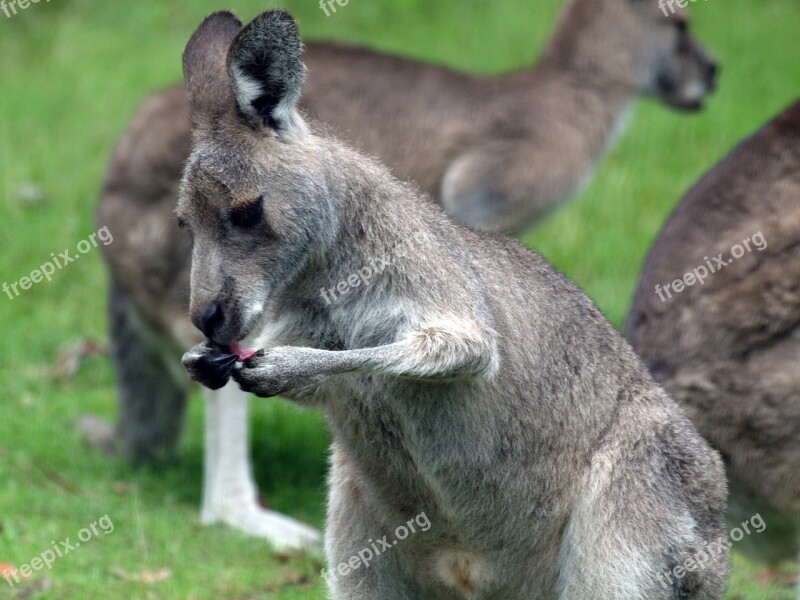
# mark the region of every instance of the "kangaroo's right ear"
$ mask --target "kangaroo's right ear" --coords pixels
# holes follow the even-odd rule
[[[228,69],[235,97],[241,113],[250,124],[278,130],[284,129],[291,124],[295,105],[300,95],[305,76],[305,67],[301,60],[302,46],[296,22],[288,11],[276,9],[261,14],[239,34],[231,49],[228,61]]]

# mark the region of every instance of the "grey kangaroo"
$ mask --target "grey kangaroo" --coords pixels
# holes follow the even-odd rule
[[[678,110],[700,110],[706,96],[715,89],[717,65],[689,32],[688,14],[681,8],[667,18],[654,0],[569,0],[550,41],[536,67],[498,76],[478,76],[342,44],[309,43],[305,56],[310,75],[301,106],[367,153],[379,157],[400,179],[413,179],[455,218],[473,228],[518,233],[577,192],[589,180],[598,160],[620,132],[631,104],[640,95],[652,97]],[[148,99],[134,128],[149,127],[148,143],[173,148],[172,153],[151,149],[170,162],[170,174],[182,166],[190,132],[184,88],[159,92]]]
[[[800,101],[750,137],[709,172],[684,197],[651,248],[624,332],[664,387],[685,407],[700,431],[723,455],[731,485],[731,522],[737,522],[759,513],[768,526],[765,531],[742,540],[741,547],[770,562],[800,555],[800,314]]]
[[[630,348],[586,296],[535,253],[506,238],[479,233],[456,224],[412,186],[398,182],[384,167],[307,124],[295,107],[305,78],[297,27],[289,13],[273,9],[244,27],[230,12],[216,13],[204,21],[185,48],[184,71],[194,125],[192,150],[185,169],[177,209],[179,220],[193,236],[190,316],[209,339],[189,351],[182,359],[192,378],[216,389],[230,373],[243,391],[263,397],[278,396],[325,411],[334,435],[326,541],[329,565],[346,563],[371,541],[424,512],[432,527],[391,547],[368,567],[331,580],[333,599],[469,599],[720,599],[724,592],[727,567],[724,525],[726,486],[721,462],[675,402],[656,384]],[[413,238],[421,248],[401,255],[379,274],[328,304],[321,294]],[[675,578],[674,568],[701,556],[703,565]],[[239,349],[251,344],[261,350],[245,358]]]
[[[687,17],[681,10],[667,19],[650,0],[570,0],[537,67],[498,77],[476,76],[338,44],[309,44],[304,56],[311,72],[301,105],[366,151],[393,166],[396,176],[415,179],[426,191],[441,198],[447,210],[465,222],[491,229],[520,229],[573,192],[587,177],[603,148],[608,145],[630,102],[639,93],[649,94],[678,109],[697,109],[714,85],[715,65],[687,31]],[[180,175],[190,149],[190,114],[184,85],[151,96],[143,105],[113,154],[97,214],[98,223],[114,228],[115,243],[103,249],[111,273],[110,328],[120,407],[118,425],[114,428],[93,418],[82,423],[96,445],[118,449],[132,461],[148,463],[172,457],[181,430],[188,382],[179,365],[180,354],[200,339],[187,316],[191,241],[172,219]],[[256,535],[274,535],[273,518],[259,507],[249,465],[246,398],[226,398],[227,390],[208,394],[202,521],[208,523],[222,521]]]

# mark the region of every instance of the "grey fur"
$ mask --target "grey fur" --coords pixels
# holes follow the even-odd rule
[[[412,179],[460,220],[486,229],[520,231],[572,195],[587,180],[604,149],[609,145],[630,101],[641,92],[682,110],[698,108],[703,98],[690,102],[686,91],[693,87],[711,91],[715,81],[707,75],[713,63],[691,35],[679,32],[674,24],[687,21],[682,10],[666,19],[653,1],[631,5],[625,0],[575,0],[569,1],[537,66],[500,76],[478,76],[341,44],[310,43],[304,55],[311,72],[300,105],[370,155],[378,156],[398,177]],[[121,282],[146,327],[160,333],[164,345],[188,347],[200,340],[187,318],[190,244],[172,216],[179,177],[190,148],[189,103],[184,86],[156,93],[146,100],[114,152],[98,212],[98,223],[112,227],[116,242],[103,249],[113,278]],[[152,391],[141,396],[125,392],[121,397],[120,414],[147,414],[127,402],[147,402]],[[230,94],[226,79],[202,81],[220,94]],[[121,432],[150,425],[122,419],[116,428]],[[209,60],[230,64],[223,51]],[[657,81],[671,81],[669,90],[659,89]],[[227,19],[229,30],[239,30],[236,21]]]
[[[293,18],[285,10],[275,10],[261,15],[244,29],[240,34],[235,45],[231,47],[228,62],[228,70],[239,105],[244,113],[255,125],[271,120],[274,125],[284,126],[282,112],[286,112],[299,99],[305,76],[305,68],[300,58],[302,47],[297,34],[297,25]],[[282,87],[282,102],[287,107],[282,110],[276,98],[268,98],[266,103],[264,97],[246,98],[246,92],[242,87],[242,78],[253,82],[261,80],[266,81],[266,88]],[[274,51],[278,48],[282,49],[280,53]],[[265,18],[270,22],[260,22]]]
[[[96,216],[97,223],[113,230],[115,243],[101,247],[112,274],[109,298],[109,323],[113,363],[116,371],[120,412],[114,440],[93,439],[103,449],[113,446],[135,463],[154,463],[157,458],[171,460],[181,432],[182,414],[172,414],[171,410],[181,412],[185,406],[187,381],[176,381],[176,375],[181,375],[179,361],[183,349],[202,338],[185,317],[189,294],[190,237],[175,226],[173,211],[182,167],[190,147],[189,136],[177,135],[163,139],[163,134],[189,122],[189,107],[184,89],[150,99],[145,103],[114,152]],[[151,449],[141,442],[149,439],[157,445]],[[163,406],[158,410],[153,410],[153,402]],[[169,416],[165,422],[156,421],[162,416]]]
[[[800,288],[800,101],[741,144],[709,172],[687,193],[660,233],[648,257],[624,332],[660,382],[686,409],[700,431],[723,455],[731,482],[731,521],[736,524],[759,512],[767,523],[766,532],[748,536],[740,546],[768,562],[798,557],[800,537]],[[709,275],[703,285],[695,284],[662,303],[654,288],[680,278],[709,257],[725,252],[760,231],[767,246],[761,252],[754,249],[718,272]]]
[[[584,294],[535,253],[510,240],[474,232],[453,222],[413,187],[396,181],[385,168],[332,138],[295,124],[280,132],[270,125],[254,128],[224,96],[211,111],[195,113],[195,144],[185,171],[177,212],[194,235],[190,312],[197,327],[204,328],[209,306],[219,302],[224,317],[213,331],[217,344],[256,339],[264,351],[233,371],[242,389],[263,396],[280,395],[304,405],[323,408],[335,436],[326,546],[331,565],[346,561],[369,541],[424,511],[433,526],[424,536],[409,537],[363,571],[337,580],[332,591],[334,599],[634,599],[722,599],[727,568],[726,552],[669,587],[658,577],[713,542],[722,541],[726,490],[721,462],[675,403],[656,385],[631,349]],[[426,251],[411,253],[368,285],[353,290],[335,304],[325,305],[319,292],[421,231]],[[234,227],[229,214],[263,197],[263,221],[248,227]],[[202,344],[185,355],[184,363],[194,378],[210,345]],[[203,47],[191,47],[186,52],[203,55]]]
[[[160,336],[147,330],[122,288],[116,284],[112,284],[109,305],[110,325],[113,331],[111,350],[116,371],[117,387],[121,399],[120,405],[125,412],[120,415],[120,421],[131,425],[118,432],[121,455],[133,462],[150,463],[171,459],[174,455],[178,432],[182,430],[188,383],[171,368],[172,355],[176,350],[169,351],[163,347]]]

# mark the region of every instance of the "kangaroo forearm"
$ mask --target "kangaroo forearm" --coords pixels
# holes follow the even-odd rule
[[[266,365],[272,365],[275,371],[291,374],[293,380],[312,380],[340,374],[360,372],[426,379],[443,379],[482,374],[488,371],[494,363],[494,350],[488,342],[481,337],[460,335],[454,331],[432,328],[414,332],[401,341],[381,346],[353,350],[337,351],[291,347],[276,348],[266,353],[260,360]]]
[[[217,356],[219,350],[211,344],[202,344],[185,353],[184,363],[193,379],[213,388],[223,385],[231,375],[242,388],[263,397],[279,395],[310,397],[315,395],[314,391],[327,377],[348,373],[371,373],[421,379],[448,379],[489,374],[496,367],[495,350],[488,337],[481,334],[479,329],[461,324],[457,326],[427,328],[412,333],[399,342],[376,347],[342,351],[333,351],[310,348],[283,346],[260,352],[238,367],[233,364],[234,356]],[[216,364],[221,360],[227,361],[221,365]]]
[[[355,351],[364,354],[365,370],[370,372],[425,379],[443,379],[479,375],[490,370],[494,360],[494,350],[488,341],[478,336],[464,336],[436,328],[422,330],[412,334],[401,342],[366,350]]]

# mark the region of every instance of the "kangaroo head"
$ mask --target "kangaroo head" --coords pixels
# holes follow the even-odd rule
[[[631,87],[640,93],[660,100],[671,107],[684,110],[696,110],[702,107],[704,98],[715,90],[718,65],[690,33],[688,12],[676,5],[677,0],[573,0],[566,10],[549,51],[551,59],[579,64],[587,73],[598,73]]]
[[[283,9],[264,13],[245,28],[233,14],[224,11],[208,16],[191,38],[184,53],[184,76],[189,95],[193,122],[193,147],[184,171],[177,211],[179,221],[193,235],[190,314],[193,322],[208,338],[222,345],[237,342],[260,329],[269,297],[283,292],[319,249],[331,212],[320,153],[295,106],[303,84],[305,69],[300,57],[302,49],[295,20]]]
[[[641,30],[641,38],[635,51],[637,60],[634,64],[634,74],[641,91],[662,101],[672,107],[684,110],[696,110],[702,107],[704,98],[715,90],[718,65],[708,54],[701,44],[691,35],[688,13],[679,7],[672,6],[673,0],[625,0]]]

